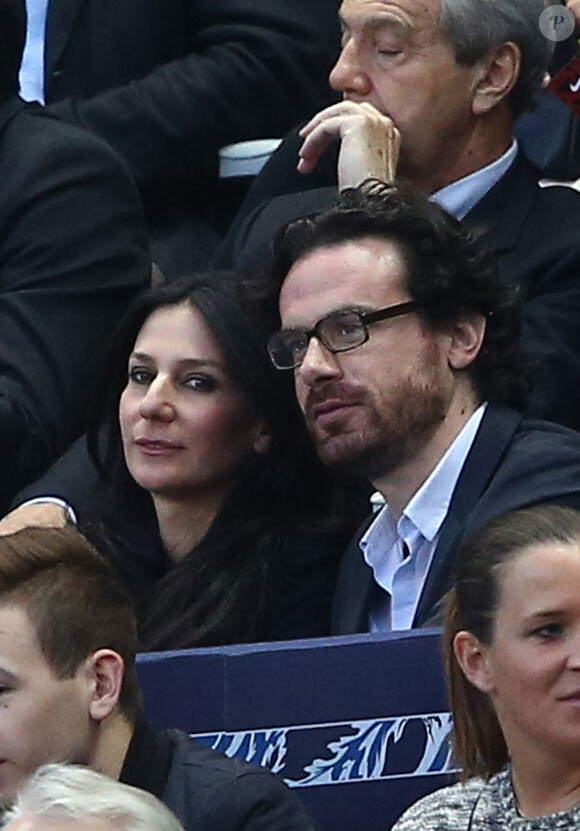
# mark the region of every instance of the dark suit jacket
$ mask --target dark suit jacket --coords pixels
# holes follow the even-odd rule
[[[540,188],[538,184],[539,173],[521,152],[512,166],[502,178],[467,215],[465,222],[482,233],[482,240],[496,255],[502,277],[520,288],[523,304],[523,348],[541,360],[534,374],[534,388],[529,401],[530,414],[580,429],[580,194],[568,187],[559,186]],[[317,173],[305,178],[294,172],[298,141],[295,136],[271,161],[251,190],[243,213],[216,258],[216,264],[223,268],[232,265],[251,274],[264,267],[275,230],[290,220],[328,207],[337,201],[336,186],[320,188],[321,183],[335,180],[335,160],[330,155]],[[298,185],[304,178],[312,189],[275,198],[265,202],[269,184],[274,195]]]
[[[142,722],[137,725],[130,743],[119,780],[152,793],[164,802],[178,817],[186,831],[298,831],[317,831],[318,827],[310,817],[295,792],[286,787],[282,780],[264,767],[227,756],[210,748],[181,731],[175,730],[156,732]]]
[[[134,293],[150,280],[150,264],[142,214],[136,189],[123,165],[105,143],[77,128],[59,122],[35,106],[27,106],[17,98],[0,106],[0,371],[0,509],[21,488],[40,474],[83,429],[89,395],[112,330]]]
[[[216,175],[219,148],[235,141],[284,135],[291,126],[334,99],[326,78],[339,49],[338,0],[50,0],[47,29],[46,62],[47,103],[60,102],[53,108],[63,119],[85,126],[109,142],[127,163],[139,186],[149,214],[169,210],[168,205],[192,206],[205,218],[214,219]]]
[[[459,545],[466,536],[489,520],[509,510],[545,503],[554,503],[580,509],[580,437],[573,431],[545,422],[525,418],[511,409],[491,405],[487,409],[454,491],[448,513],[441,528],[439,539],[415,617],[413,626],[421,626],[432,621],[444,595],[451,585],[453,568]],[[333,634],[343,634],[368,631],[369,596],[374,586],[372,571],[365,563],[358,544],[360,531],[348,548],[343,559],[335,593],[333,612]]]

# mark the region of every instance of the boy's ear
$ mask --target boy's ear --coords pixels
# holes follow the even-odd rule
[[[125,668],[123,659],[116,651],[109,649],[99,649],[88,657],[85,661],[83,669],[89,688],[90,697],[89,706],[89,715],[96,721],[101,721],[111,714],[118,706],[123,683]]]

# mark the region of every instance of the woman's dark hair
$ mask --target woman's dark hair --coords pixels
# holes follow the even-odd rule
[[[353,530],[352,511],[343,503],[333,475],[319,462],[295,399],[291,378],[278,373],[270,364],[265,345],[269,330],[268,321],[246,296],[235,275],[223,272],[189,276],[177,282],[149,290],[135,302],[118,330],[97,394],[89,431],[89,450],[104,479],[101,517],[102,536],[110,539],[111,556],[129,538],[143,550],[151,549],[150,535],[159,533],[147,518],[152,514],[150,494],[135,483],[125,466],[118,417],[118,401],[126,383],[128,359],[142,325],[155,309],[189,303],[201,313],[221,350],[229,374],[251,406],[268,424],[272,442],[267,453],[253,455],[226,499],[208,532],[184,560],[174,566],[166,563],[141,616],[141,648],[148,649],[176,648],[255,640],[261,636],[259,626],[268,598],[271,572],[288,531],[343,536]],[[108,544],[103,537],[98,545]]]
[[[555,543],[580,544],[580,512],[566,507],[545,505],[509,512],[485,525],[466,541],[459,552],[455,581],[447,602],[444,632],[444,648],[450,701],[454,724],[455,753],[464,778],[480,775],[490,777],[504,767],[508,760],[508,751],[500,725],[490,698],[470,683],[462,671],[454,653],[454,640],[457,633],[462,630],[472,633],[483,645],[492,645],[495,618],[500,600],[502,571],[504,566],[529,546]]]

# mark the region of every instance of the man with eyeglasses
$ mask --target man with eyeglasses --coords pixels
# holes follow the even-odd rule
[[[514,292],[502,283],[491,259],[459,222],[420,195],[371,180],[358,188],[345,191],[336,207],[289,224],[275,242],[271,277],[279,289],[280,330],[270,338],[267,349],[276,368],[293,371],[297,397],[321,457],[328,465],[367,477],[387,504],[345,552],[335,597],[333,633],[411,628],[435,621],[449,583],[458,544],[472,529],[507,510],[550,501],[580,508],[580,435],[547,422],[525,419],[520,412],[527,388],[524,361],[519,351],[519,325]]]
[[[503,277],[520,286],[524,317],[523,340],[525,348],[541,356],[534,372],[534,383],[527,400],[527,412],[580,429],[580,196],[572,187],[539,187],[541,175],[513,136],[520,115],[530,108],[539,91],[558,104],[552,93],[541,90],[554,46],[543,25],[549,0],[341,0],[339,15],[343,32],[342,50],[328,80],[344,99],[316,113],[307,124],[288,136],[254,183],[220,253],[218,265],[253,273],[267,257],[275,230],[288,221],[334,204],[338,191],[361,183],[369,177],[409,184],[482,233],[497,258]]]

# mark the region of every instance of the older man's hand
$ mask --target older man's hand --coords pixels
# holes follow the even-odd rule
[[[370,103],[345,100],[320,111],[301,129],[300,134],[304,139],[299,155],[298,171],[309,174],[315,167],[321,155],[332,141],[340,140],[338,169],[338,182],[340,190],[350,187],[356,187],[368,178],[377,178],[386,182],[394,181],[401,144],[401,135],[391,119],[381,113]]]

